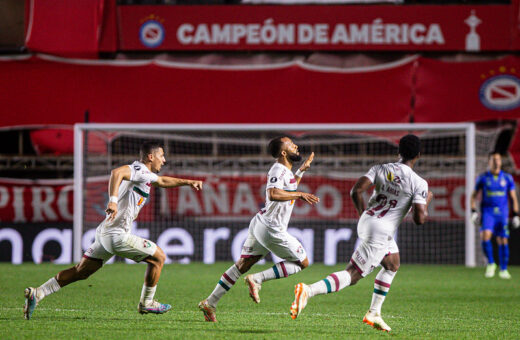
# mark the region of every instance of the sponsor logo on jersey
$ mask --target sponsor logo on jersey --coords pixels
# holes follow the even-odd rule
[[[143,45],[149,48],[155,48],[159,46],[163,43],[165,35],[165,30],[161,22],[162,20],[154,16],[153,19],[147,20],[141,25],[139,32],[139,39]]]
[[[504,74],[492,77],[486,80],[481,86],[479,92],[479,97],[481,102],[486,108],[497,111],[505,111],[514,109],[520,106],[520,79],[510,74]],[[500,67],[499,72],[506,72],[506,67]],[[494,74],[494,69],[489,72]]]
[[[401,183],[400,177],[399,176],[395,176],[395,174],[389,171],[386,177],[389,182],[397,183]]]
[[[144,201],[144,198],[142,197],[140,197],[138,201],[137,206],[141,206]]]
[[[427,192],[426,191],[422,191],[421,196],[424,198],[428,197],[427,196]]]
[[[134,169],[137,171],[138,171],[142,168],[138,165],[134,165]]]
[[[270,180],[271,183],[276,183],[278,179],[275,177],[271,177]]]

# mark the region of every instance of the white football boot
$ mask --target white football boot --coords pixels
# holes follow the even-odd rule
[[[511,276],[507,269],[505,270],[500,270],[498,276],[502,279],[511,279]]]
[[[494,264],[488,264],[486,268],[485,276],[486,278],[490,278],[494,277],[497,266],[496,263],[492,263]]]
[[[364,315],[363,322],[371,326],[376,329],[388,332],[392,331],[391,330],[391,328],[385,323],[380,314],[373,313],[369,311]]]

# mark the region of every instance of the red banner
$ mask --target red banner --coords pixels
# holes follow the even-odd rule
[[[115,52],[117,48],[117,35],[116,4],[115,0],[99,0],[79,1],[57,0],[26,0],[27,9],[26,16],[27,23],[26,30],[26,46],[33,51],[65,56],[70,57],[97,58],[100,51],[107,52]]]
[[[0,179],[0,221],[4,222],[25,223],[53,222],[72,221],[73,217],[73,180],[31,180],[9,179]]]
[[[261,209],[265,202],[265,189],[266,177],[260,176],[215,176],[198,178],[204,181],[204,190],[197,192],[188,187],[165,189],[166,198],[157,200],[152,192],[151,198],[141,211],[138,221],[154,221],[157,217],[153,212],[160,211],[172,218],[179,218],[187,216],[195,216],[221,220],[238,218],[249,219]],[[60,222],[70,222],[73,218],[73,180],[28,180],[0,179],[0,221],[19,223]],[[354,220],[358,218],[349,195],[350,190],[356,179],[334,179],[318,176],[307,175],[300,185],[299,190],[316,194],[321,200],[319,204],[312,206],[296,200],[292,219],[337,220]],[[434,191],[435,199],[430,207],[430,218],[445,220],[461,220],[464,215],[464,178],[452,178],[450,179],[429,179],[430,190]],[[89,179],[85,193],[85,221],[91,223],[100,223],[105,215],[104,211],[108,199],[107,191],[108,177]],[[158,211],[156,205],[162,205]]]
[[[511,6],[507,5],[453,6],[336,6],[241,6],[119,6],[120,50],[336,50],[405,50],[462,51],[511,50],[511,29],[514,21]]]
[[[168,211],[175,215],[204,216],[209,218],[222,217],[238,217],[249,218],[258,212],[265,204],[265,176],[241,176],[237,177],[216,177],[206,178],[203,191],[196,192],[187,187],[168,191]],[[300,201],[294,202],[293,218],[336,220],[356,220],[358,216],[349,194],[354,184],[357,179],[334,179],[318,176],[307,175],[299,186],[298,190],[312,193],[320,197],[320,203],[312,206]],[[465,183],[463,178],[458,179],[432,179],[428,181],[430,188],[435,194],[436,202],[431,204],[430,217],[437,219],[458,220],[463,218],[464,212]]]
[[[84,110],[90,110],[90,122],[159,123],[324,123],[350,122],[355,123],[374,122],[408,122],[412,89],[413,58],[385,65],[347,70],[323,67],[297,62],[264,66],[235,67],[199,66],[155,61],[95,62],[33,57],[28,59],[14,60],[0,60],[0,100],[2,107],[0,126],[39,124],[72,124],[83,121]]]
[[[445,122],[478,121],[504,119],[520,119],[520,58],[510,56],[500,60],[473,62],[449,62],[420,58],[416,79],[415,122]]]

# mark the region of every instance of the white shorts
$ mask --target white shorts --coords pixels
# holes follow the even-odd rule
[[[361,241],[351,257],[350,261],[359,273],[364,277],[370,274],[381,262],[385,256],[400,252],[393,236],[394,230],[395,229],[389,228],[382,223],[362,216],[359,221],[357,231],[358,229],[358,235]]]
[[[261,255],[262,257],[266,255],[270,252],[283,259],[289,261],[304,261],[307,257],[306,253],[300,242],[286,231],[280,231],[279,229],[267,226],[260,221],[258,215],[256,215],[251,221],[249,227],[248,236],[242,248],[241,258],[244,258]]]
[[[129,233],[103,234],[99,227],[96,231],[95,240],[93,244],[84,252],[84,257],[105,262],[115,255],[130,259],[136,262],[140,262],[149,256],[153,256],[157,249],[157,245],[151,241]]]

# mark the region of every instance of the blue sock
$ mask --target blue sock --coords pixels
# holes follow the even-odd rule
[[[489,241],[483,241],[481,242],[483,251],[488,260],[488,264],[492,264],[495,263],[493,256],[493,249],[491,240],[487,240]]]
[[[499,255],[500,269],[502,270],[506,270],[507,268],[508,263],[509,259],[509,248],[508,244],[504,244],[506,245],[499,245],[499,247],[498,251]]]

